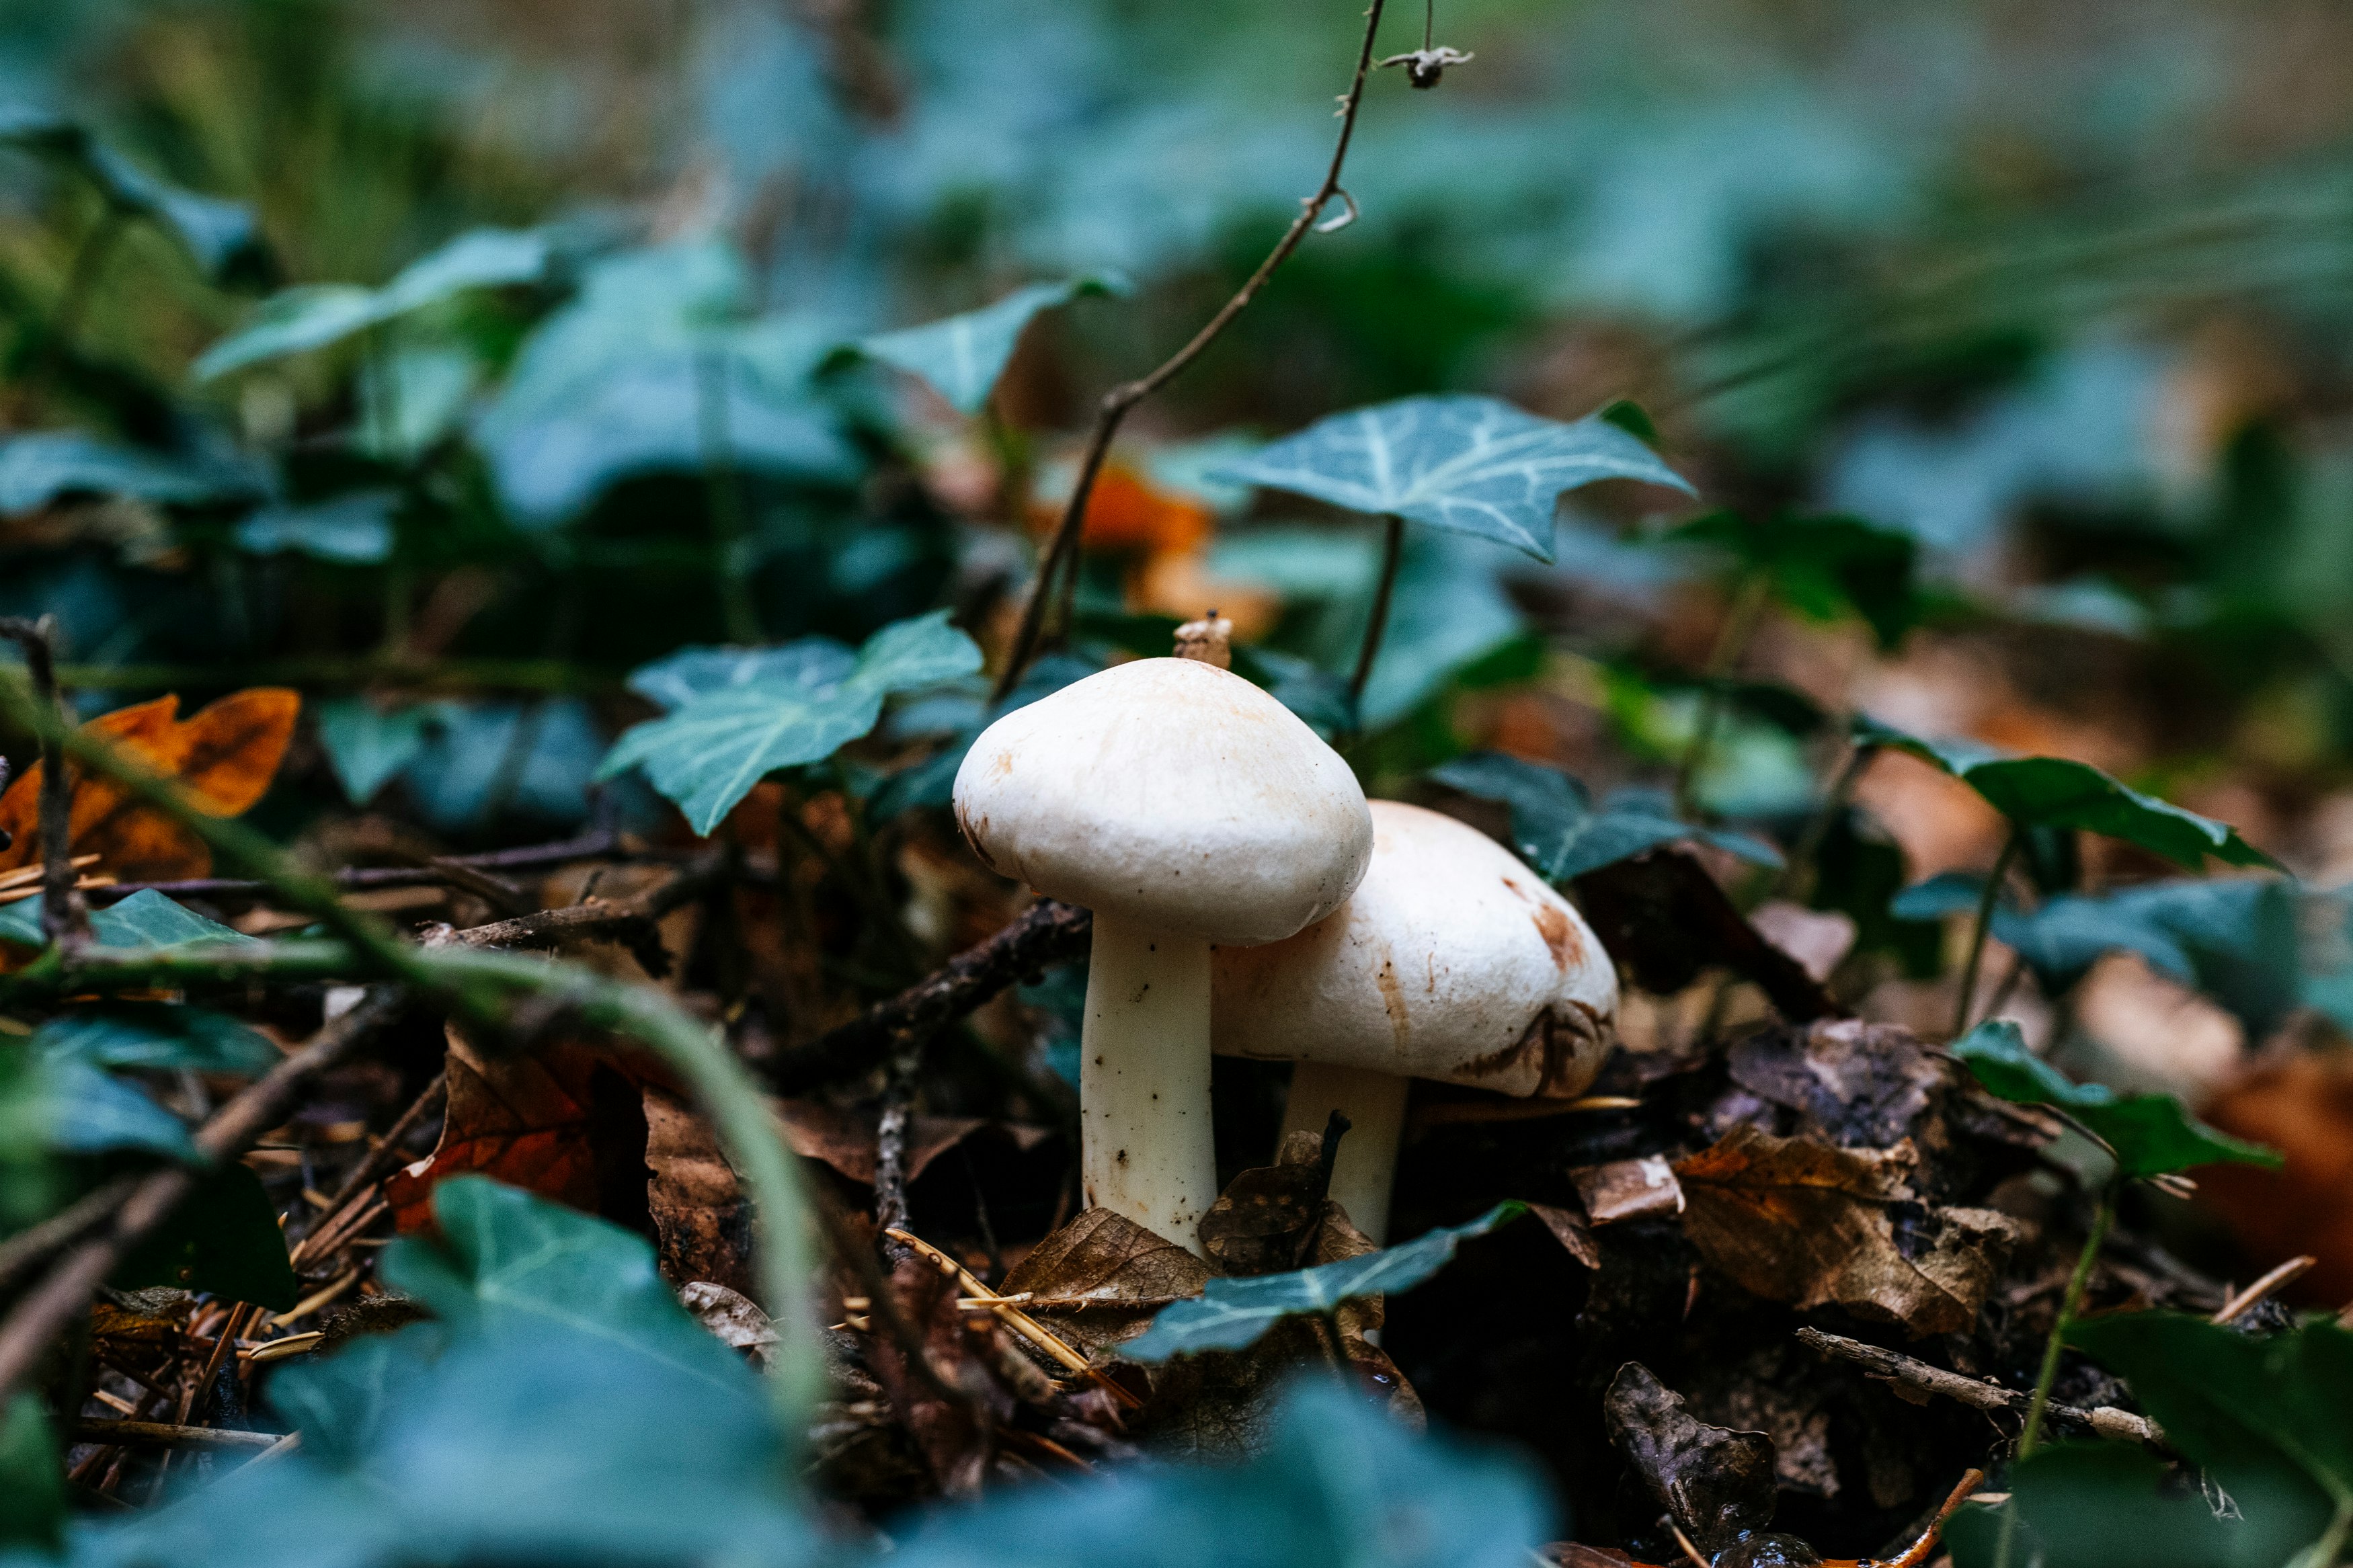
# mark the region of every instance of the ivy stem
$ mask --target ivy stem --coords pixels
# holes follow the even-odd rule
[[[1744,657],[1758,626],[1770,592],[1771,579],[1762,572],[1751,573],[1741,584],[1730,612],[1710,655],[1695,730],[1676,771],[1673,792],[1677,811],[1687,817],[1693,813],[1698,779],[1712,748],[1723,709],[1723,684]]]
[[[2078,1311],[2114,1216],[2117,1184],[2112,1180],[2103,1190],[2084,1246],[2071,1275],[2049,1335],[2015,1453],[2013,1465],[2025,1461],[2040,1446],[2042,1425],[2060,1364],[2065,1331]],[[2013,1500],[2006,1506],[1996,1557],[1996,1568],[2010,1568],[2018,1519],[2013,1480]]]
[[[1968,950],[1962,973],[1951,1034],[1957,1039],[1968,1026],[1974,994],[1986,944],[2002,886],[2010,867],[2023,845],[2024,829],[2013,823],[1981,893],[1975,915]]]
[[[1363,697],[1385,636],[1402,555],[1404,520],[1393,514],[1387,517],[1381,564],[1366,631],[1349,688],[1351,724],[1357,724]]]
[[[1819,882],[1819,868],[1814,864],[1831,831],[1860,780],[1880,750],[1874,743],[1858,743],[1853,748],[1807,822],[1774,884],[1771,897],[1796,897],[1800,890],[1799,878],[1810,869]]]
[[[714,349],[697,356],[697,415],[717,562],[716,580],[723,623],[731,642],[749,645],[761,641],[761,629],[744,561],[750,531],[733,461],[728,415],[728,367],[724,355]]]

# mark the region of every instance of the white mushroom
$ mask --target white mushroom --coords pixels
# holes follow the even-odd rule
[[[1082,1053],[1082,1173],[1085,1198],[1198,1251],[1197,1222],[1217,1196],[1209,1096],[1211,944],[1258,944],[1284,939],[1337,909],[1358,883],[1372,850],[1373,827],[1362,791],[1345,763],[1285,707],[1246,680],[1201,659],[1159,658],[1116,666],[1002,717],[975,742],[955,779],[955,807],[966,839],[989,866],[1049,895],[1092,909],[1094,921]]]
[[[1376,833],[1371,865],[1346,905],[1282,943],[1218,953],[1214,973],[1214,1041],[1219,1053],[1296,1062],[1283,1130],[1321,1131],[1335,1109],[1353,1123],[1340,1148],[1331,1193],[1374,1241],[1383,1240],[1409,1079],[1419,1076],[1520,1095],[1573,1099],[1591,1084],[1612,1033],[1619,994],[1614,966],[1578,911],[1514,856],[1480,831],[1444,815],[1398,802],[1370,803]]]

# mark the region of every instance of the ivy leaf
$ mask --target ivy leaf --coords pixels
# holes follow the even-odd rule
[[[37,510],[73,495],[121,496],[162,505],[201,505],[248,499],[261,492],[263,485],[254,473],[232,464],[202,465],[100,439],[77,431],[47,431],[20,435],[0,441],[0,515]]]
[[[2278,868],[2276,861],[2242,838],[2235,828],[2131,789],[2089,764],[2057,758],[2021,758],[1968,740],[1924,740],[1860,715],[1852,729],[1854,743],[1905,752],[1967,783],[2015,826],[2078,828],[2120,838],[2195,870],[2210,854],[2233,866]]]
[[[31,1040],[36,1055],[100,1068],[259,1075],[280,1062],[282,1054],[256,1030],[223,1014],[185,1005],[119,1003],[62,1013],[40,1024]]]
[[[1987,1090],[2011,1102],[2053,1106],[2064,1110],[2116,1152],[2120,1177],[2146,1177],[2221,1162],[2253,1163],[2276,1168],[2283,1163],[2276,1152],[2226,1136],[2197,1121],[2170,1095],[2120,1097],[2102,1084],[2076,1084],[2028,1049],[2018,1024],[1998,1019],[1979,1024],[1950,1048]]]
[[[36,1055],[19,1048],[0,1058],[0,1156],[14,1163],[47,1152],[85,1155],[133,1149],[191,1163],[198,1160],[197,1151],[185,1125],[133,1085],[113,1078],[87,1061]]]
[[[1346,1564],[1350,1568],[1500,1568],[1528,1563],[1534,1544],[1556,1533],[1544,1487],[1516,1460],[1398,1426],[1362,1396],[1306,1378],[1285,1391],[1263,1437],[1240,1464],[1142,1465],[1061,1487],[997,1489],[976,1507],[934,1510],[883,1559],[893,1568],[979,1568],[985,1564],[1020,1564],[1022,1568],[1296,1568],[1307,1564]]]
[[[857,665],[857,653],[832,638],[813,636],[769,647],[688,647],[634,671],[627,681],[628,688],[667,710],[673,710],[701,697],[727,689],[773,683],[821,687],[835,685],[846,679]]]
[[[1467,395],[1409,398],[1332,416],[1218,471],[1218,478],[1301,494],[1358,512],[1409,518],[1430,526],[1495,541],[1547,563],[1554,558],[1554,514],[1558,497],[1568,489],[1605,479],[1630,479],[1690,492],[1692,488],[1635,437],[1597,416],[1570,424],[1544,419],[1493,399]]]
[[[19,1547],[47,1554],[59,1546],[68,1510],[60,1447],[47,1409],[39,1396],[29,1391],[18,1391],[0,1409],[0,1554]]]
[[[308,505],[264,507],[237,523],[233,535],[238,548],[255,556],[294,552],[335,564],[378,565],[390,559],[394,543],[394,517],[400,502],[396,491],[365,490]]]
[[[1145,1333],[1122,1345],[1119,1353],[1136,1362],[1155,1363],[1181,1354],[1240,1349],[1255,1342],[1283,1317],[1330,1311],[1347,1300],[1409,1289],[1430,1278],[1451,1259],[1461,1240],[1484,1235],[1525,1212],[1525,1205],[1506,1201],[1464,1226],[1435,1230],[1400,1246],[1295,1272],[1237,1279],[1212,1279],[1200,1298],[1176,1303],[1159,1312]]]
[[[2353,1431],[2343,1414],[2353,1405],[2353,1335],[2325,1319],[2270,1338],[2253,1338],[2177,1311],[2131,1311],[2068,1325],[2068,1342],[2132,1384],[2132,1393],[2177,1447],[2239,1503],[2242,1520],[2232,1527],[2267,1539],[2274,1552],[2234,1559],[2279,1563],[2316,1540],[2338,1511],[2353,1511]]]
[[[1599,810],[1581,782],[1560,771],[1496,752],[1478,752],[1451,761],[1430,772],[1433,780],[1476,797],[1504,802],[1510,806],[1514,838],[1520,856],[1548,882],[1560,883],[1671,843],[1693,839],[1707,843],[1756,864],[1778,867],[1783,859],[1775,847],[1750,836],[1705,828],[1680,820],[1662,792],[1634,790],[1619,791]]]
[[[432,709],[422,704],[387,710],[361,696],[329,700],[316,709],[319,737],[348,800],[355,806],[365,806],[390,780],[414,763],[427,744]]]
[[[867,337],[854,344],[854,351],[922,378],[963,415],[975,415],[982,408],[1029,324],[1042,311],[1063,306],[1085,296],[1124,296],[1132,288],[1123,276],[1104,273],[1025,286],[987,306],[921,325]]]
[[[718,464],[822,482],[849,483],[862,468],[835,412],[818,399],[809,378],[837,343],[828,328],[811,317],[746,315],[751,289],[744,264],[731,248],[712,243],[626,252],[591,267],[575,299],[538,325],[519,353],[505,386],[473,427],[508,509],[527,527],[553,526],[579,512],[609,483],[643,472],[699,471]]]
[[[1665,542],[1709,547],[1728,552],[1746,572],[1764,574],[1781,602],[1808,617],[1824,621],[1851,611],[1871,626],[1882,648],[1892,649],[1918,618],[1919,605],[1914,584],[1916,542],[1911,535],[1841,515],[1809,516],[1784,511],[1761,523],[1724,510],[1689,521],[1660,536]]]
[[[470,289],[538,282],[546,273],[552,252],[544,233],[481,227],[461,235],[414,262],[378,289],[346,284],[307,285],[282,290],[261,302],[245,326],[212,345],[194,363],[196,380],[208,381],[257,363],[326,347]]]
[[[948,612],[940,611],[888,626],[867,641],[846,673],[832,676],[839,664],[821,658],[789,661],[764,678],[758,675],[696,695],[665,717],[638,726],[622,735],[597,772],[600,779],[641,765],[657,790],[680,805],[695,833],[707,836],[763,776],[781,769],[817,763],[873,729],[888,695],[955,679],[979,668],[982,654],[967,636],[947,624]],[[714,666],[673,667],[661,679],[666,687]]]
[[[115,1289],[127,1290],[160,1286],[212,1293],[282,1313],[297,1304],[299,1290],[275,1208],[253,1170],[238,1162],[211,1172],[159,1231],[128,1254],[109,1280]]]
[[[241,204],[194,192],[150,175],[78,121],[27,104],[0,107],[0,144],[12,145],[76,170],[95,186],[113,210],[153,221],[179,241],[209,280],[218,283],[240,278],[266,277],[273,265],[252,210]]]
[[[2023,1535],[2012,1561],[2066,1564],[2068,1568],[2242,1568],[2286,1563],[2310,1538],[2298,1529],[2306,1510],[2295,1500],[2281,1510],[2268,1494],[2241,1504],[2234,1517],[2220,1518],[2198,1489],[2179,1487],[2177,1468],[2133,1445],[2105,1443],[2065,1443],[2043,1448],[2010,1470],[2010,1492]],[[1947,1528],[1946,1542],[1957,1568],[1997,1568],[2004,1523],[2000,1508],[1968,1506],[1958,1512]]]
[[[204,917],[151,889],[139,891],[115,904],[90,910],[91,928],[100,944],[109,948],[161,949],[210,942],[252,943],[255,939]],[[42,896],[0,907],[0,940],[37,948],[45,945],[40,925]]]

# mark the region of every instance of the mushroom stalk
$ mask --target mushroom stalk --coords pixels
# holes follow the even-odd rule
[[[1340,1142],[1328,1194],[1342,1205],[1353,1225],[1377,1246],[1385,1245],[1389,1204],[1409,1081],[1408,1076],[1301,1060],[1294,1067],[1282,1128],[1283,1137],[1301,1131],[1321,1134],[1335,1110],[1352,1124]]]
[[[1217,1197],[1210,1092],[1210,945],[1206,940],[1154,930],[1100,908],[1095,910],[1082,1045],[1082,1177],[1086,1205],[1104,1207],[1199,1254],[1198,1221]]]

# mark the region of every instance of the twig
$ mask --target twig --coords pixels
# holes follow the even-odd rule
[[[881,1324],[919,1381],[944,1401],[965,1408],[986,1430],[990,1425],[988,1413],[976,1394],[944,1376],[932,1363],[920,1332],[908,1318],[872,1250],[856,1232],[829,1193],[818,1188],[813,1193],[811,1205],[838,1258],[856,1275],[867,1292],[863,1305]]]
[[[37,805],[43,859],[41,928],[46,943],[61,951],[82,944],[90,936],[88,908],[80,896],[70,848],[72,783],[65,764],[63,734],[69,721],[63,709],[54,667],[58,631],[56,616],[45,614],[37,623],[16,617],[0,619],[0,637],[17,643],[23,650],[36,700],[50,723],[34,726],[38,735],[43,773]]]
[[[447,1068],[438,1074],[396,1121],[378,1145],[345,1177],[292,1252],[290,1260],[298,1266],[304,1261],[319,1239],[332,1230],[353,1201],[403,1162],[402,1146],[410,1132],[442,1106],[448,1093]]]
[[[903,1036],[926,1036],[1047,968],[1085,956],[1092,931],[1090,911],[1051,900],[1040,900],[986,941],[955,956],[939,970],[852,1021],[786,1053],[766,1069],[770,1082],[780,1093],[793,1094],[869,1069]]]
[[[131,1420],[81,1419],[71,1423],[67,1435],[72,1443],[101,1443],[118,1446],[155,1446],[269,1450],[283,1442],[287,1435],[168,1423]]]
[[[2217,1325],[2227,1325],[2244,1314],[2270,1295],[2299,1278],[2317,1263],[2316,1257],[2306,1255],[2291,1258],[2276,1266],[2229,1300],[2210,1320]]]
[[[1113,437],[1130,411],[1189,366],[1250,302],[1312,230],[1322,228],[1321,215],[1335,195],[1346,201],[1340,181],[1364,93],[1385,0],[1372,0],[1350,87],[1340,100],[1340,129],[1324,177],[1271,250],[1243,285],[1181,349],[1145,376],[1113,387],[1103,395],[1080,461],[1065,512],[1033,578],[1016,638],[996,685],[994,699],[1001,701],[1018,683],[1037,649],[1053,581],[1065,558],[1076,552],[1092,492]]]
[[[1999,899],[2010,868],[2024,844],[2024,829],[2013,824],[1991,870],[1975,914],[1967,958],[1962,973],[1951,1034],[1957,1039],[1968,1029],[1977,980]]]
[[[601,831],[567,840],[470,856],[439,858],[425,867],[346,868],[329,874],[336,887],[349,891],[453,884],[453,866],[488,870],[536,868],[584,859],[610,858],[624,852],[617,835]],[[234,899],[269,894],[272,886],[261,880],[232,879],[200,879],[166,881],[130,881],[109,886],[100,896],[100,902],[112,901],[139,891],[154,890],[173,898]]]
[[[107,1218],[128,1198],[139,1177],[127,1173],[95,1188],[49,1217],[0,1242],[0,1294],[12,1288],[18,1275],[79,1238]]]
[[[877,1226],[886,1236],[908,1226],[906,1139],[915,1084],[922,1059],[923,1036],[909,1034],[903,1037],[888,1069],[878,1125],[875,1187]]]
[[[175,1165],[142,1177],[124,1196],[108,1226],[67,1252],[0,1322],[0,1397],[18,1387],[54,1339],[83,1307],[126,1252],[157,1229],[202,1182],[202,1172]],[[318,1079],[353,1056],[377,1026],[394,1017],[402,1003],[395,992],[382,990],[326,1026],[313,1041],[229,1101],[194,1137],[206,1165],[216,1167],[238,1157],[269,1130],[290,1117]]]
[[[1380,570],[1366,630],[1349,688],[1351,725],[1358,724],[1362,700],[1384,637],[1402,553],[1404,521],[1400,516],[1387,516]]]
[[[1983,1382],[1881,1347],[1810,1328],[1801,1328],[1795,1337],[1810,1349],[1862,1368],[1867,1375],[1927,1394],[1946,1397],[1987,1413],[2021,1410],[2031,1396],[1991,1383]],[[2146,1417],[2111,1406],[2082,1407],[2054,1404],[2047,1405],[2048,1415],[2079,1429],[2106,1437],[2164,1447],[2163,1432]]]
[[[903,1229],[885,1233],[912,1247],[956,1281],[966,1298],[982,1302],[1009,1327],[1039,1348],[1068,1371],[1085,1377],[1112,1394],[1116,1401],[1130,1409],[1140,1407],[1141,1400],[1091,1364],[1085,1357],[1016,1306],[985,1285],[948,1255]]]

